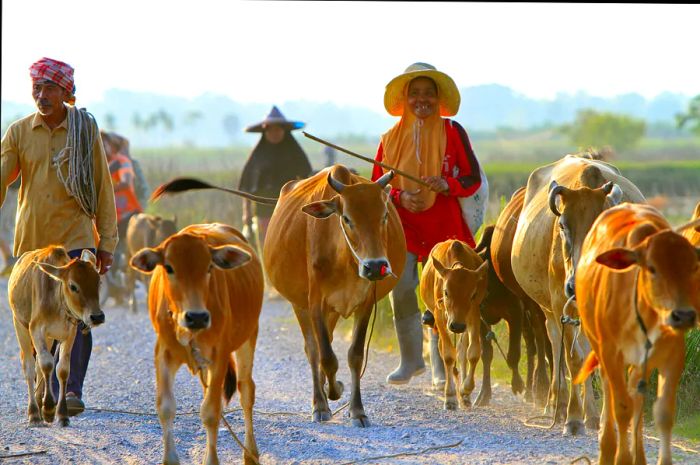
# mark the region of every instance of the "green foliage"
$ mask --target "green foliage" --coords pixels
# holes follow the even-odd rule
[[[579,111],[573,124],[564,126],[561,131],[569,136],[570,140],[579,147],[601,147],[608,146],[612,147],[617,151],[625,151],[637,145],[645,133],[646,124],[643,120],[624,115],[605,112],[598,112],[588,109]]]
[[[700,137],[700,93],[690,101],[688,105],[688,109],[686,113],[680,113],[676,114],[676,119],[677,127],[680,129],[689,124],[692,133]]]

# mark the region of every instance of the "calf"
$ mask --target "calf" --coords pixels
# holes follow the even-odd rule
[[[643,393],[635,389],[639,380],[646,380],[654,368],[659,370],[659,395],[654,406],[654,418],[662,439],[658,464],[672,463],[670,447],[671,431],[675,415],[676,391],[684,364],[685,353],[684,332],[696,325],[698,296],[700,285],[700,249],[693,247],[686,238],[671,230],[668,223],[657,210],[650,206],[625,203],[606,211],[597,218],[584,241],[576,274],[576,292],[582,327],[591,344],[592,349],[574,382],[582,383],[599,364],[604,397],[600,437],[600,464],[632,464],[646,463],[642,438]],[[632,420],[632,446],[630,451],[628,435]]]
[[[427,308],[431,310],[435,317],[435,325],[438,331],[440,354],[445,366],[446,379],[444,409],[455,410],[458,404],[455,386],[456,371],[455,373],[456,350],[450,339],[450,333],[461,335],[460,344],[460,397],[463,408],[470,407],[470,395],[474,388],[474,373],[481,353],[480,334],[480,305],[485,296],[488,282],[488,265],[466,244],[457,240],[448,240],[435,245],[422,271],[420,282],[420,294]],[[469,373],[466,374],[465,354],[469,364]]]
[[[172,388],[176,372],[185,363],[193,374],[198,373],[204,389],[204,397],[199,414],[207,432],[207,448],[203,464],[218,464],[216,444],[219,421],[222,414],[222,395],[227,403],[235,392],[237,379],[245,426],[245,448],[243,457],[246,464],[255,463],[259,455],[254,437],[252,420],[255,386],[252,378],[253,362],[263,297],[263,277],[260,263],[253,250],[238,231],[228,225],[216,224],[189,225],[154,248],[144,248],[132,257],[129,265],[142,272],[152,274],[148,298],[151,321],[156,332],[155,359],[157,392],[156,401],[159,418],[163,429],[164,464],[179,463],[173,435],[173,422],[176,408]]]
[[[59,246],[51,246],[22,254],[13,269],[8,284],[9,303],[13,313],[13,321],[19,346],[23,370],[28,390],[28,414],[30,425],[40,425],[44,421],[52,424],[56,411],[56,403],[51,388],[51,377],[54,366],[54,357],[49,351],[54,340],[62,343],[57,369],[57,378],[59,382],[58,419],[61,426],[67,426],[69,422],[66,400],[66,384],[70,369],[70,357],[78,323],[82,321],[88,329],[103,323],[106,318],[99,305],[99,276],[96,266],[96,257],[89,251],[85,249],[79,259],[70,259],[65,249]],[[36,359],[40,365],[39,377],[36,376]],[[35,379],[39,379],[39,386],[35,392]],[[40,399],[35,398],[38,391]]]
[[[132,216],[129,220],[126,235],[126,246],[127,256],[131,257],[144,247],[154,247],[161,243],[167,238],[177,232],[176,219],[166,219],[156,216],[144,213],[139,213]],[[149,282],[149,275],[139,273],[130,267],[126,267],[126,290],[129,297],[129,305],[132,312],[137,313],[137,304],[135,292],[135,282],[140,276],[142,281],[148,288]]]

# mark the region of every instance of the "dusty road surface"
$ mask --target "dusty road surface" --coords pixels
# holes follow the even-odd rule
[[[388,386],[383,379],[397,364],[398,354],[370,350],[370,359],[362,384],[364,405],[372,425],[367,429],[354,428],[343,410],[326,424],[311,423],[311,381],[300,332],[289,305],[283,300],[265,301],[253,374],[257,385],[254,425],[262,464],[335,464],[352,463],[423,464],[566,464],[583,455],[596,459],[597,443],[594,433],[575,438],[563,437],[559,426],[549,431],[525,426],[523,420],[541,413],[511,393],[507,386],[496,386],[492,406],[467,410],[443,411],[442,400],[430,391],[427,373],[404,386]],[[125,308],[106,306],[106,324],[94,330],[94,346],[83,397],[89,410],[71,420],[70,426],[28,427],[26,416],[27,395],[7,298],[7,278],[0,278],[0,458],[1,464],[156,464],[162,459],[161,430],[155,411],[155,391],[153,359],[154,334],[142,303],[140,314],[132,314]],[[175,442],[183,464],[200,464],[204,454],[205,436],[197,411],[202,398],[199,382],[184,367],[177,374],[175,392],[179,414],[175,420]],[[241,463],[241,451],[222,424],[218,444],[221,464]],[[339,337],[333,344],[340,363],[339,378],[346,383],[346,391],[340,401],[330,403],[334,411],[348,401],[349,373],[346,355],[348,342]],[[243,437],[243,423],[236,395],[227,409],[226,417],[237,435]],[[700,464],[700,455],[673,449],[677,464]],[[658,442],[646,440],[649,464],[656,461]],[[14,458],[1,457],[21,453],[33,454]],[[656,435],[652,428],[646,434]]]

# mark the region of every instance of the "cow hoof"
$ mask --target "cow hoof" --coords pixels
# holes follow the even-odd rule
[[[525,391],[525,385],[521,377],[517,376],[512,379],[511,387],[512,391],[515,395],[517,395]]]
[[[590,430],[591,431],[598,431],[600,426],[600,419],[597,417],[593,417],[595,418],[590,418],[586,419],[585,424],[586,429]]]
[[[342,382],[340,381],[336,381],[334,388],[335,389],[330,389],[329,385],[326,386],[328,399],[333,400],[339,400],[342,395],[344,391],[344,386]]]
[[[44,411],[43,413],[43,417],[45,422],[50,424],[53,423],[55,416],[55,409],[54,411],[48,412]]]
[[[574,436],[584,434],[585,430],[584,423],[579,420],[573,420],[566,423],[564,428],[563,435],[568,436]]]
[[[352,425],[355,427],[365,428],[370,426],[370,423],[366,415],[361,415],[357,417],[352,419]]]
[[[491,393],[487,394],[480,392],[475,402],[475,406],[481,406],[479,407],[488,406],[490,403],[491,397]]]
[[[46,426],[46,425],[41,418],[30,418],[29,421],[29,426],[32,427],[41,427]]]
[[[60,418],[59,421],[59,423],[61,427],[65,427],[69,426],[70,422],[71,421],[67,418]]]
[[[525,395],[524,393],[524,398],[526,402],[531,403],[533,402],[534,398],[532,393],[531,390],[526,390]]]
[[[312,413],[312,418],[314,422],[323,422],[330,421],[332,417],[331,412],[329,411],[321,410],[317,410]]]
[[[444,409],[447,410],[456,410],[458,406],[458,402],[454,399],[448,399],[450,400],[445,400],[444,405]]]

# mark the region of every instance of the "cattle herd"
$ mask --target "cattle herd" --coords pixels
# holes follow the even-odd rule
[[[477,361],[484,362],[481,390],[473,403],[486,406],[491,398],[490,365],[493,355],[491,325],[503,319],[509,326],[508,364],[512,371],[511,387],[564,425],[564,434],[576,435],[587,429],[600,432],[599,464],[645,464],[641,419],[645,382],[655,368],[659,373],[659,391],[653,414],[660,436],[659,464],[671,464],[670,446],[677,388],[684,363],[684,333],[697,325],[700,308],[700,202],[690,223],[675,229],[614,166],[583,154],[568,155],[531,173],[526,186],[515,192],[493,225],[486,227],[476,249],[453,239],[436,245],[422,271],[419,294],[435,319],[426,321],[440,334],[440,353],[447,371],[444,408],[470,407]],[[354,426],[370,426],[360,392],[367,329],[374,304],[392,290],[403,270],[407,249],[399,217],[388,195],[393,171],[373,183],[337,164],[306,179],[289,182],[283,187],[269,225],[261,258],[234,227],[216,223],[187,226],[178,232],[169,224],[164,234],[149,215],[142,215],[129,230],[130,268],[149,277],[148,306],[155,333],[156,403],[162,430],[164,464],[179,463],[173,435],[175,372],[184,363],[200,380],[205,394],[199,415],[208,435],[204,464],[218,463],[216,441],[223,406],[238,389],[245,422],[244,463],[259,463],[253,427],[254,384],[252,371],[266,276],[279,294],[291,303],[302,332],[313,381],[311,420],[324,423],[332,418],[328,400],[339,400],[345,387],[336,377],[339,362],[331,346],[338,318],[355,318],[348,359],[351,376],[349,415]],[[56,368],[60,389],[57,403],[48,385],[54,362],[48,350],[51,339],[64,343],[68,355],[79,320],[89,329],[105,321],[98,297],[99,278],[90,252],[71,260],[62,248],[54,246],[22,255],[9,278],[9,295],[27,388],[29,424],[52,423],[56,412],[61,425],[68,425],[65,390],[69,367],[68,356],[61,356]],[[603,397],[602,415],[595,404],[590,374],[598,367]],[[528,361],[525,381],[518,371],[521,337],[525,340]],[[178,191],[167,184],[158,189],[157,195]]]

